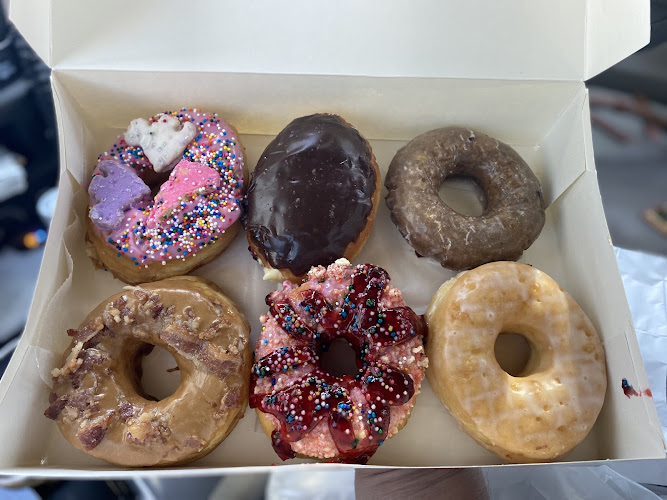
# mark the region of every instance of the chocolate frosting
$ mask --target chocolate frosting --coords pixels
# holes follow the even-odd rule
[[[287,269],[297,276],[305,274],[311,266],[329,264],[343,255],[348,245],[356,240],[363,229],[372,210],[372,196],[376,187],[376,177],[371,149],[366,141],[357,131],[336,115],[316,114],[295,119],[267,146],[256,167],[245,201],[243,224],[249,236],[270,266],[276,269]]]
[[[415,138],[397,152],[389,167],[385,182],[388,192],[386,199],[392,220],[406,240],[411,244],[419,256],[436,258],[444,268],[456,270],[470,269],[492,261],[518,259],[540,234],[545,221],[542,192],[539,180],[519,154],[508,145],[484,134],[462,127],[446,127],[427,132]],[[438,190],[447,177],[461,176],[473,179],[483,191],[486,203],[483,214],[477,217],[461,214],[452,209],[439,197]]]

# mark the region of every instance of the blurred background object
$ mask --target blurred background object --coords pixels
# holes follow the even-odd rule
[[[595,158],[603,204],[612,240],[616,246],[659,254],[667,255],[667,42],[667,0],[651,0],[651,39],[648,46],[589,81],[591,114]]]
[[[26,159],[20,155],[11,152],[4,147],[0,145],[0,203],[13,197],[24,193],[28,188],[27,173],[25,169]]]
[[[35,54],[6,19],[4,10],[0,9],[0,248],[8,246],[21,250],[35,248],[43,243],[42,233],[35,237],[24,238],[26,234],[47,229],[37,212],[37,202],[40,196],[56,185],[58,168],[57,143],[55,117],[50,86],[50,70]]]
[[[658,254],[667,255],[667,233],[664,229],[667,213],[667,108],[665,104],[649,100],[641,94],[633,94],[591,85],[589,93],[595,158],[603,204],[612,240],[616,246]],[[665,65],[667,68],[667,52],[665,52]],[[664,84],[667,89],[667,73]]]
[[[46,240],[49,209],[53,211],[53,203],[49,203],[56,185],[58,166],[56,127],[50,84],[50,70],[35,54],[6,19],[4,10],[0,9],[0,271],[3,277],[0,293],[0,312],[4,320],[0,325],[0,354],[11,354],[18,335],[23,329],[42,257],[42,246]],[[4,369],[10,356],[0,356],[0,374]]]

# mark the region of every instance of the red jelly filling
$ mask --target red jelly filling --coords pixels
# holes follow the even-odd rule
[[[414,385],[411,375],[379,359],[379,348],[398,344],[424,333],[421,319],[408,307],[385,309],[380,306],[382,296],[390,279],[386,271],[376,266],[367,264],[356,267],[351,284],[339,305],[331,304],[318,291],[310,289],[301,292],[298,304],[293,305],[287,300],[273,300],[273,293],[266,297],[270,312],[282,329],[299,342],[299,349],[284,347],[258,360],[253,368],[253,382],[258,378],[272,377],[276,374],[309,364],[315,368],[287,389],[269,394],[252,394],[249,405],[275,416],[281,424],[273,431],[272,442],[275,450],[282,460],[295,457],[290,444],[303,438],[322,420],[326,421],[343,462],[366,463],[385,439],[390,425],[390,406],[406,404],[414,394]],[[347,340],[356,352],[357,375],[353,376],[334,377],[321,369],[319,359],[333,341],[340,338]],[[348,397],[354,388],[360,389],[365,397],[364,407],[360,409],[368,436],[362,440],[355,438],[352,422],[354,402]]]

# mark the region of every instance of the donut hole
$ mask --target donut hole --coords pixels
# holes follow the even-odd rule
[[[486,198],[482,189],[474,178],[466,176],[448,176],[442,183],[439,189],[438,194],[442,201],[453,210],[462,215],[471,216],[481,216],[484,212],[486,204]]]
[[[161,187],[169,178],[170,171],[164,172],[156,172],[151,168],[146,169],[142,175],[142,179],[146,185],[150,188],[151,192],[151,198],[155,198]]]
[[[140,371],[139,369],[141,391],[137,391],[147,399],[158,401],[162,400],[172,395],[177,389],[181,382],[181,374],[175,359],[168,350],[158,346],[154,346],[147,344],[143,344],[140,354]]]
[[[494,351],[497,362],[505,372],[514,377],[521,377],[529,375],[532,373],[530,360],[534,357],[534,348],[527,338],[521,334],[503,332],[498,335],[494,347]]]
[[[155,199],[160,189],[160,185],[155,185],[157,186],[152,186],[151,189],[150,197],[153,199]]]
[[[354,376],[358,374],[359,370],[357,363],[358,354],[347,340],[340,338],[335,340],[329,345],[323,345],[320,357],[320,366],[322,370],[335,377],[342,377],[347,375]]]

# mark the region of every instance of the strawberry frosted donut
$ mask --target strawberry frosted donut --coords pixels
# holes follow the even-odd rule
[[[366,463],[384,441],[397,433],[406,423],[420,388],[428,362],[423,348],[423,322],[405,303],[399,290],[390,285],[390,278],[384,269],[368,264],[352,267],[346,259],[340,259],[327,268],[314,266],[308,274],[308,281],[299,286],[285,280],[282,289],[267,295],[269,313],[260,318],[264,327],[257,344],[252,375],[250,406],[256,408],[259,419],[277,454],[283,460],[300,456],[344,462]],[[349,374],[333,373],[335,369],[327,369],[328,351],[334,344],[347,342],[355,352],[355,366]]]
[[[158,280],[185,273],[210,261],[227,247],[238,231],[239,205],[247,172],[244,162],[244,151],[233,128],[214,114],[186,108],[176,112],[167,112],[154,116],[150,120],[136,119],[109,150],[100,155],[89,186],[88,253],[96,264],[111,271],[115,276],[131,284]]]

